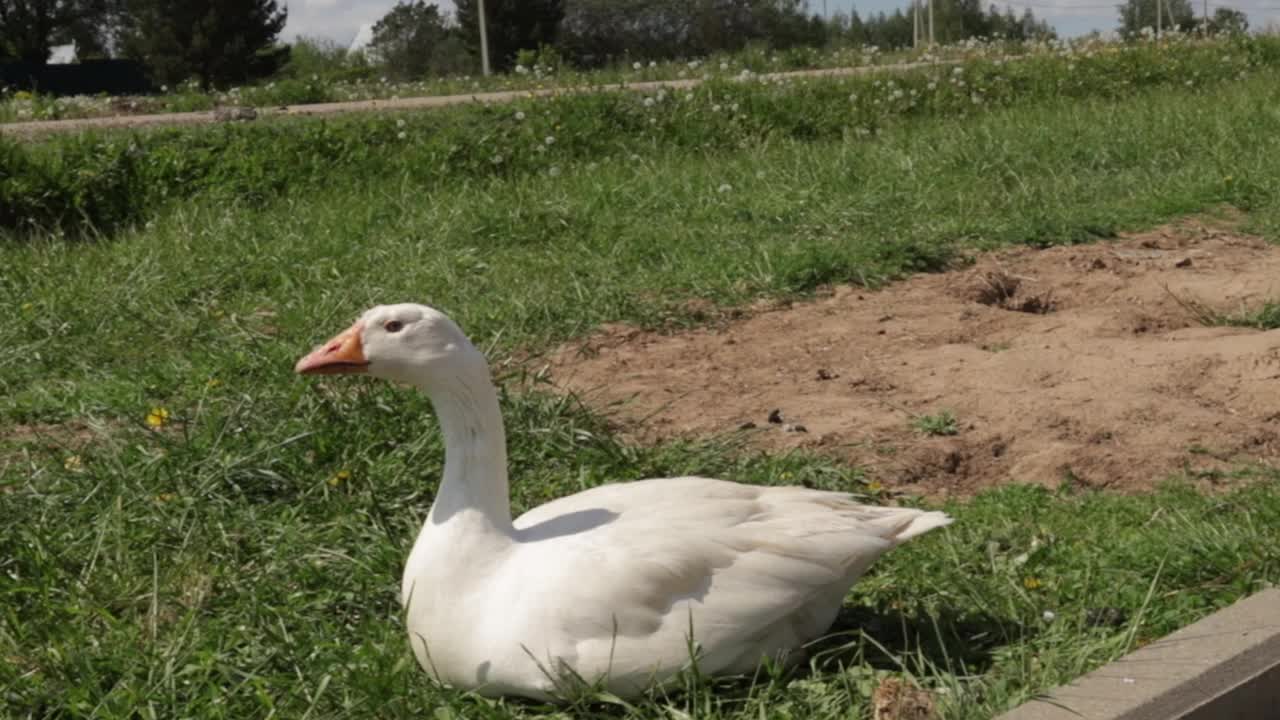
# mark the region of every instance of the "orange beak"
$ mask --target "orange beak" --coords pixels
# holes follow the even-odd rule
[[[361,340],[362,326],[357,323],[299,360],[295,366],[295,372],[306,375],[335,374],[366,374],[369,364],[364,354]]]

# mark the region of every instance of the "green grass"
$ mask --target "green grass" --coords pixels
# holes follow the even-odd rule
[[[1235,318],[1236,323],[1243,326],[1266,330],[1272,330],[1280,328],[1280,302],[1272,301],[1265,303],[1262,307],[1252,311],[1245,312]]]
[[[1197,299],[1192,297],[1185,297],[1169,291],[1171,298],[1194,316],[1204,326],[1222,326],[1251,328],[1261,330],[1272,330],[1280,328],[1280,301],[1272,300],[1264,302],[1260,305],[1252,308],[1243,305],[1236,310],[1227,310],[1211,307]]]
[[[1081,242],[1229,203],[1248,212],[1250,228],[1280,236],[1280,80],[1260,75],[1207,89],[1163,88],[1119,99],[1057,99],[959,117],[924,117],[887,126],[874,137],[760,138],[740,148],[627,138],[624,152],[584,150],[514,173],[459,175],[439,184],[399,169],[256,199],[198,192],[154,207],[146,222],[88,243],[53,232],[0,245],[0,429],[0,714],[16,717],[553,717],[556,710],[520,702],[489,702],[436,687],[414,666],[395,599],[401,565],[434,492],[442,451],[425,401],[413,393],[375,383],[317,383],[292,376],[292,361],[371,303],[409,299],[434,303],[457,317],[504,374],[515,506],[519,509],[598,483],[685,472],[876,494],[857,470],[803,454],[765,455],[721,441],[630,448],[573,401],[520,388],[505,360],[616,320],[671,328],[699,321],[703,299],[726,308],[763,296],[802,296],[829,282],[879,283],[909,271],[938,269],[997,244]],[[1208,498],[1176,484],[1136,497],[1010,487],[950,507],[957,524],[892,553],[854,590],[840,636],[825,645],[813,671],[712,687],[691,679],[688,691],[623,707],[603,702],[572,709],[574,717],[833,718],[863,712],[876,674],[907,673],[941,692],[949,718],[985,718],[1280,578],[1280,476],[1244,472],[1248,487]],[[156,407],[169,413],[158,431],[145,422]]]
[[[891,76],[812,80],[732,82],[719,80],[691,90],[577,95],[492,106],[463,106],[427,113],[370,113],[327,120],[280,119],[243,125],[63,136],[30,147],[0,140],[0,232],[19,237],[52,229],[108,236],[189,198],[201,198],[261,206],[280,198],[348,187],[383,186],[390,177],[422,191],[456,190],[462,184],[560,173],[571,163],[610,162],[675,153],[707,156],[792,142],[815,143],[872,138],[881,133],[950,118],[959,120],[1016,107],[1035,108],[1058,99],[1123,99],[1156,87],[1208,92],[1254,73],[1269,74],[1280,68],[1280,38],[1261,37],[1190,45],[1115,46],[1066,54],[1038,54],[1014,61],[979,57],[961,67],[941,66]],[[1006,176],[999,181],[1015,190],[1020,178]]]

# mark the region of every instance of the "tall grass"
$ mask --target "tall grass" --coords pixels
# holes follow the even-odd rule
[[[374,114],[330,120],[290,120],[252,125],[60,138],[32,147],[0,140],[0,230],[40,231],[53,229],[108,234],[123,224],[144,219],[169,202],[200,196],[256,205],[338,183],[365,184],[390,175],[427,189],[486,178],[509,178],[556,171],[569,162],[651,156],[658,149],[714,154],[789,140],[812,142],[870,137],[887,129],[929,119],[974,117],[1000,108],[1027,107],[1058,98],[1125,98],[1153,88],[1178,86],[1201,92],[1280,65],[1280,39],[1261,37],[1175,47],[1147,45],[1068,55],[1037,54],[1017,62],[974,60],[961,67],[942,66],[896,76],[774,82],[713,82],[691,91],[657,91],[644,97],[625,94],[576,95],[490,107],[463,107],[423,114]]]

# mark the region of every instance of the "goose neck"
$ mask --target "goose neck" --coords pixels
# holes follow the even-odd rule
[[[465,373],[446,384],[438,384],[427,390],[441,427],[445,445],[444,477],[430,515],[430,522],[435,525],[459,522],[507,535],[513,533],[510,511],[505,435],[496,391],[488,377],[486,373]]]

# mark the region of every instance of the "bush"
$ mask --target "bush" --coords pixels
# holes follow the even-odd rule
[[[101,142],[75,140],[60,144],[43,152],[32,152],[0,137],[0,227],[24,231],[75,228],[112,228],[136,218],[145,206],[133,196],[139,185],[134,149],[127,141]]]

